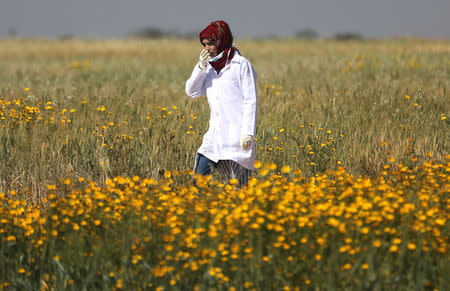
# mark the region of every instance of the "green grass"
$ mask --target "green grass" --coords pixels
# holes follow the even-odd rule
[[[195,151],[200,146],[202,134],[208,129],[209,109],[205,98],[191,100],[184,93],[184,84],[197,60],[201,47],[198,41],[172,40],[72,40],[68,41],[24,40],[1,40],[0,97],[4,102],[22,98],[22,106],[38,106],[42,119],[21,123],[7,116],[0,123],[0,193],[15,189],[34,201],[44,197],[46,184],[55,184],[62,177],[75,178],[82,176],[100,183],[109,177],[121,176],[162,177],[165,170],[187,170],[192,168]],[[441,163],[449,150],[449,119],[441,119],[449,114],[449,67],[450,43],[446,41],[398,40],[380,40],[356,42],[338,42],[329,40],[305,41],[287,39],[283,40],[238,40],[236,45],[244,56],[250,60],[258,74],[257,159],[264,163],[274,163],[300,169],[307,176],[338,168],[339,164],[352,174],[376,176],[391,157],[404,164],[411,165],[432,158]],[[3,105],[4,114],[24,108],[17,105]],[[48,100],[54,109],[44,110]],[[60,119],[71,120],[62,127]]]

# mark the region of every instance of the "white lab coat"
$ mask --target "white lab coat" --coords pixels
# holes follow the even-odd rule
[[[257,98],[256,93],[256,81],[257,75],[250,62],[235,50],[235,55],[223,69],[217,74],[208,62],[207,69],[200,69],[197,63],[190,78],[186,81],[186,92],[189,97],[196,98],[206,94],[210,109],[210,115],[209,128],[204,137],[198,152],[214,162],[221,160],[232,160],[238,163],[243,167],[252,170],[254,169],[255,155],[255,148],[254,141],[250,149],[245,151],[240,148],[240,138],[241,134],[247,134],[255,137],[256,131]]]

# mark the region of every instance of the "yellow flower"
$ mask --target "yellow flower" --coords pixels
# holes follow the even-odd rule
[[[277,165],[273,163],[269,163],[271,164],[267,164],[263,167],[269,170],[275,170],[277,167]]]
[[[437,218],[435,221],[436,224],[440,226],[444,226],[446,222],[446,219],[444,218]]]
[[[116,283],[116,288],[120,288],[118,289],[122,288],[123,280],[122,279],[118,279]]]
[[[231,185],[237,185],[239,181],[237,180],[239,179],[230,179],[229,182]]]
[[[267,169],[264,169],[260,170],[259,174],[263,176],[266,176],[268,174],[268,170]]]
[[[399,238],[394,238],[393,240],[393,244],[397,245],[401,244],[402,240]]]
[[[398,248],[396,245],[392,245],[389,249],[390,252],[397,252]]]
[[[56,190],[56,185],[47,185],[47,190]]]
[[[283,173],[289,173],[291,170],[290,166],[283,166],[281,170],[282,172]]]
[[[413,243],[408,243],[407,246],[408,249],[411,250],[415,250],[416,249],[416,245]]]
[[[349,248],[349,246],[347,245],[340,247],[339,252],[341,253],[345,253]]]
[[[348,263],[344,265],[341,267],[341,270],[347,270],[351,268],[351,264]]]

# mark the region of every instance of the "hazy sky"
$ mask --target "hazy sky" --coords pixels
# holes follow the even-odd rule
[[[67,34],[72,34],[78,37],[123,37],[132,31],[149,26],[182,32],[199,31],[213,20],[222,19],[228,22],[235,37],[239,38],[255,36],[274,35],[286,36],[293,35],[296,31],[308,28],[314,29],[322,36],[332,36],[336,33],[349,32],[357,32],[367,37],[394,37],[398,36],[436,38],[450,38],[450,0],[225,0],[221,1],[193,0],[37,0],[0,0],[0,37],[7,37],[10,30],[15,30],[20,37],[56,37]]]

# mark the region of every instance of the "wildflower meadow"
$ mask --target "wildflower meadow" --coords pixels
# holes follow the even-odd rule
[[[36,40],[6,39],[0,43],[0,290],[449,290],[449,216],[450,211],[449,94],[450,42],[442,40],[401,39],[354,41],[280,39],[276,40],[245,39],[235,42],[241,53],[251,61],[257,73],[258,111],[255,170],[246,188],[238,189],[236,180],[224,181],[217,175],[198,177],[196,187],[192,183],[194,155],[208,126],[209,110],[206,98],[189,99],[183,89],[202,48],[198,41],[175,39],[143,40]]]

